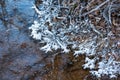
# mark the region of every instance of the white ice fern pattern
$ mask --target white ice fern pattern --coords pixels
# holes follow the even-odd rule
[[[118,49],[117,54],[113,53],[109,54],[110,52],[108,51],[115,52],[116,52],[115,46],[113,43],[112,47],[109,48],[109,37],[110,35],[106,37],[103,37],[102,33],[99,32],[94,26],[88,18],[84,20],[80,20],[79,22],[75,21],[74,21],[71,19],[75,16],[69,15],[68,16],[69,10],[69,3],[68,5],[64,5],[62,2],[60,5],[59,0],[58,0],[58,4],[54,4],[54,0],[43,0],[42,5],[41,3],[39,9],[34,5],[33,7],[37,14],[39,19],[35,20],[31,27],[28,28],[31,29],[31,36],[35,39],[40,41],[40,43],[44,43],[45,45],[40,49],[46,52],[60,49],[65,53],[67,53],[71,51],[72,50],[74,51],[74,55],[84,54],[86,55],[85,62],[87,62],[83,65],[84,69],[88,68],[92,74],[98,76],[96,77],[100,77],[106,75],[107,75],[111,77],[116,77],[119,73],[120,75],[120,62],[116,60],[115,54],[116,55],[120,55],[119,51]],[[61,10],[62,8],[66,10],[66,13],[64,14],[63,15]],[[93,57],[94,55],[94,58],[90,58],[91,56]],[[109,34],[111,33],[110,31]],[[62,13],[62,17],[61,15]],[[75,13],[74,15],[76,15]],[[96,63],[97,62],[99,63]]]

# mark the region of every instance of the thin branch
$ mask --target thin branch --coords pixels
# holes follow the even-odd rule
[[[112,5],[110,4],[108,12],[109,14],[109,23],[112,24],[111,19],[111,11]]]
[[[82,15],[80,16],[85,16],[97,10],[111,0],[106,0],[106,1],[99,5],[97,7],[86,13],[85,13]]]

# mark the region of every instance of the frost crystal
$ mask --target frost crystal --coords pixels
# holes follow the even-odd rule
[[[87,56],[85,60],[86,64],[82,65],[84,66],[84,69],[89,68],[90,69],[94,69],[95,67],[95,61],[97,60],[93,59],[89,59]]]
[[[71,51],[71,50],[74,51],[74,55],[85,54],[86,56],[85,60],[85,64],[83,65],[84,69],[88,68],[92,74],[97,76],[98,77],[104,76],[105,75],[109,75],[112,79],[112,77],[116,77],[119,73],[120,75],[120,63],[118,59],[120,58],[120,49],[118,49],[117,45],[119,45],[119,41],[117,44],[113,42],[110,41],[115,38],[113,33],[110,31],[101,33],[103,32],[101,32],[93,25],[91,20],[87,17],[86,16],[83,20],[81,17],[81,14],[80,14],[83,8],[81,4],[79,4],[78,0],[72,0],[72,4],[70,1],[66,2],[67,0],[60,1],[58,0],[42,0],[42,3],[38,6],[34,5],[33,7],[38,15],[38,19],[35,20],[33,24],[29,29],[31,30],[31,36],[35,39],[40,41],[40,43],[44,43],[44,46],[40,49],[46,52],[60,49],[65,53],[67,53]],[[110,0],[107,0],[100,5],[96,8],[85,14],[86,15],[87,15],[98,9],[108,2]],[[90,58],[92,55],[92,59]],[[81,8],[80,9],[80,10],[77,9]],[[78,10],[77,12],[75,11]]]

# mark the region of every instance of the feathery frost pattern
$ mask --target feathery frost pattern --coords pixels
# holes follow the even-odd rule
[[[83,9],[82,4],[80,4],[79,0],[42,0],[42,3],[38,6],[34,5],[33,8],[36,12],[37,15],[38,13],[38,19],[35,20],[31,27],[28,28],[31,29],[31,35],[35,40],[39,40],[41,42],[39,43],[44,43],[44,46],[40,48],[47,53],[47,52],[60,49],[61,51],[65,53],[69,53],[71,51],[75,52],[73,54],[77,56],[81,54],[86,54],[85,63],[83,66],[84,69],[88,68],[92,74],[98,76],[96,77],[100,77],[106,75],[110,76],[110,78],[115,77],[120,74],[120,62],[118,59],[120,56],[120,49],[117,48],[117,43],[111,43],[111,38],[114,34],[109,30],[106,34],[106,35],[99,31],[89,18],[85,15],[91,14],[89,12],[81,14]],[[98,9],[109,1],[110,0],[106,0],[104,3],[97,7],[97,9]],[[84,19],[80,16],[84,15]]]

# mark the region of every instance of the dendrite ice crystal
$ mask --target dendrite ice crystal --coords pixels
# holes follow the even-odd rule
[[[40,49],[46,52],[60,49],[61,51],[65,53],[69,53],[71,50],[74,51],[74,55],[84,54],[86,55],[85,62],[86,62],[83,66],[84,69],[88,68],[92,74],[98,76],[96,77],[100,77],[106,75],[112,77],[110,78],[115,77],[120,74],[120,50],[118,46],[117,48],[117,43],[112,41],[112,38],[115,38],[113,33],[112,32],[109,28],[109,26],[105,26],[110,30],[105,33],[100,32],[92,22],[87,15],[83,17],[80,16],[85,14],[82,13],[83,9],[83,7],[82,2],[81,4],[79,0],[42,0],[41,4],[38,6],[34,5],[33,8],[38,16],[38,19],[35,20],[31,27],[28,28],[31,30],[31,35],[35,40],[39,40],[41,42],[39,43],[44,43],[44,46]],[[103,2],[104,4],[108,2],[109,2],[109,0],[105,0],[107,1]],[[120,39],[116,42],[120,43]],[[102,3],[101,5],[97,8],[101,7]]]

